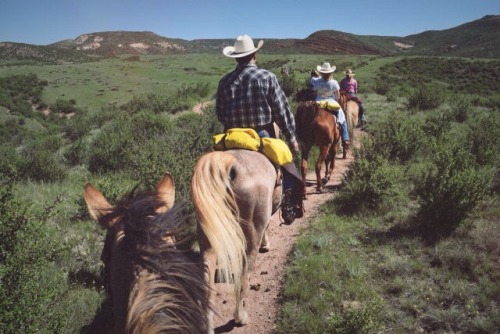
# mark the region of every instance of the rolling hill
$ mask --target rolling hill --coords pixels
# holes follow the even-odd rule
[[[332,30],[317,31],[304,39],[265,39],[266,43],[262,53],[280,54],[295,53],[387,55],[400,55],[455,56],[465,57],[500,58],[500,15],[489,15],[480,19],[449,29],[437,31],[428,31],[403,37],[389,36],[358,35]],[[223,47],[233,44],[233,39],[205,39],[187,40],[163,37],[151,32],[114,31],[116,32],[98,32],[81,35],[74,39],[65,40],[45,46],[41,46],[11,42],[0,42],[0,59],[32,60],[55,63],[60,62],[79,62],[111,57],[122,54],[139,55],[147,54],[152,55],[196,53],[219,53]]]

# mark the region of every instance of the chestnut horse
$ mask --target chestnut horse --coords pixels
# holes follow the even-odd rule
[[[233,283],[236,302],[234,318],[236,324],[243,325],[248,323],[248,315],[244,308],[244,299],[249,287],[248,274],[252,269],[259,249],[266,252],[269,248],[267,230],[272,214],[278,210],[281,203],[282,186],[277,181],[277,172],[273,164],[261,153],[247,150],[233,149],[235,150],[209,152],[201,157],[195,166],[191,186],[193,202],[198,219],[198,241],[204,262],[205,278],[212,288],[209,290],[211,303],[213,306],[215,294],[214,284],[216,270]],[[213,312],[209,310],[210,333],[214,330]]]
[[[354,139],[354,129],[358,126],[359,109],[359,105],[355,100],[351,100],[349,95],[345,92],[341,91],[340,96],[339,103],[345,114],[348,127],[349,136],[352,143]],[[344,157],[345,159],[345,154]]]
[[[179,209],[173,207],[175,192],[175,187],[171,174],[166,174],[154,192],[140,192],[134,190],[128,194],[115,206],[111,206],[101,193],[90,184],[85,185],[84,197],[91,217],[107,230],[102,258],[105,264],[106,288],[112,306],[116,333],[206,333],[208,329],[207,311],[209,304],[207,296],[208,286],[203,277],[203,269],[201,261],[196,261],[185,246],[188,240],[184,237],[174,243],[174,234],[186,228],[180,225],[185,222],[185,217],[181,217]]]
[[[303,194],[303,198],[306,199],[306,184],[305,180],[307,175],[309,152],[313,146],[318,146],[320,151],[318,159],[315,166],[317,185],[317,189],[320,193],[324,186],[330,179],[334,169],[335,164],[336,150],[341,138],[340,130],[337,126],[336,117],[329,112],[319,107],[314,101],[314,91],[306,89],[298,93],[297,97],[299,101],[307,101],[299,103],[295,117],[297,131],[296,132],[298,139],[300,143],[302,160],[301,163],[301,172],[304,185]],[[321,179],[321,170],[323,162],[325,165],[325,177]]]

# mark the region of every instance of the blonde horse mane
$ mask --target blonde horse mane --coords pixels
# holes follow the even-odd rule
[[[247,260],[246,253],[246,239],[240,224],[238,207],[233,189],[230,182],[232,167],[235,157],[225,152],[212,152],[201,157],[195,168],[192,183],[192,195],[194,204],[202,230],[215,252],[220,272],[233,278],[235,295],[239,298],[242,276],[242,269]]]
[[[140,191],[136,188],[120,200],[115,206],[111,206],[100,192],[89,184],[85,188],[84,196],[91,216],[107,229],[106,239],[103,253],[108,291],[113,311],[116,332],[136,333],[193,332],[208,331],[207,309],[210,309],[207,293],[209,287],[203,276],[202,264],[192,251],[190,247],[193,235],[186,234],[188,226],[182,206],[173,206],[175,195],[175,186],[171,174],[166,174],[154,191]]]

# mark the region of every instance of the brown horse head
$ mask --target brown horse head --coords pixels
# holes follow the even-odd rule
[[[305,88],[300,90],[296,93],[295,100],[299,102],[312,101],[313,101],[316,99],[316,95],[317,95],[316,91],[311,88]]]
[[[171,240],[180,233],[185,236],[186,218],[181,215],[179,207],[173,207],[175,187],[172,177],[167,173],[155,190],[138,192],[137,188],[125,196],[114,206],[110,205],[101,193],[90,184],[85,187],[84,197],[91,216],[107,229],[106,239],[103,254],[108,292],[108,296],[112,305],[116,330],[120,333],[201,332],[208,330],[207,312],[209,308],[207,294],[208,285],[204,282],[201,262],[193,257],[186,246],[189,239],[183,236],[175,242]]]

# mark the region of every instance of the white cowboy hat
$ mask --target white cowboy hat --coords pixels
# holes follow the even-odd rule
[[[325,63],[321,66],[317,65],[317,70],[318,72],[327,74],[332,73],[336,70],[336,66],[330,66],[330,64],[329,63]]]
[[[234,46],[228,46],[223,49],[223,54],[228,57],[237,58],[243,57],[251,54],[259,50],[262,46],[264,42],[260,40],[256,48],[252,39],[247,34],[238,36],[235,42]]]
[[[354,74],[351,69],[347,69],[344,73],[349,76],[355,76],[355,72]]]

